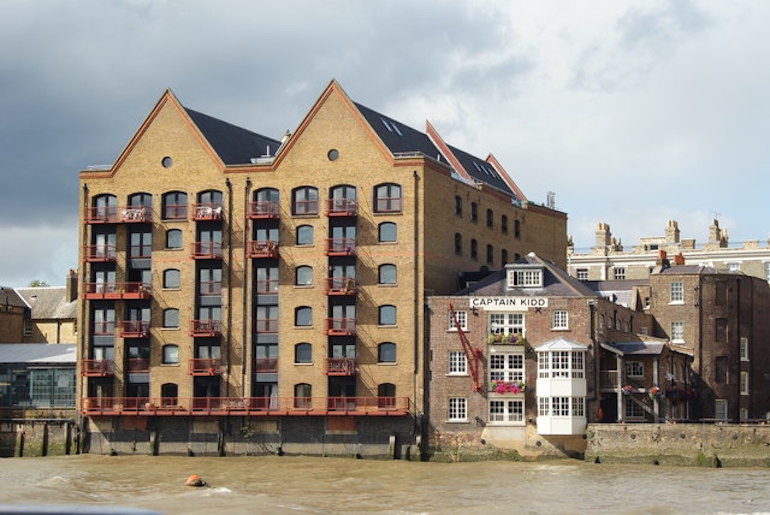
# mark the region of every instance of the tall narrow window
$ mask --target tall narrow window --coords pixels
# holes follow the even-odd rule
[[[472,201],[471,205],[471,209],[470,218],[472,222],[477,222],[478,220],[478,204]]]
[[[501,218],[501,231],[504,235],[508,233],[508,219],[507,215],[502,215]]]
[[[674,281],[670,283],[670,303],[674,304],[683,303],[684,301],[684,294],[683,283],[680,281]]]
[[[462,237],[460,233],[455,233],[454,238],[454,253],[457,255],[462,255]]]
[[[508,253],[507,249],[501,249],[501,263],[503,266],[507,264],[508,262]]]
[[[467,359],[463,351],[450,351],[448,358],[448,371],[449,375],[467,375]]]
[[[493,245],[487,243],[486,248],[486,263],[491,265],[494,261],[494,252]]]
[[[456,216],[462,216],[462,200],[460,196],[455,196],[455,205],[454,212]]]
[[[486,212],[486,226],[491,229],[494,225],[494,214],[492,209],[487,209]]]
[[[476,239],[471,239],[470,250],[471,258],[475,260],[479,259],[478,258],[478,243]]]
[[[519,239],[520,239],[521,235],[521,223],[519,220],[515,220],[514,223],[514,238]]]

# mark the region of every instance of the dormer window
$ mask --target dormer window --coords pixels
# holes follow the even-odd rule
[[[539,267],[535,268],[520,268],[518,267],[507,270],[507,289],[524,288],[543,288],[543,269]]]

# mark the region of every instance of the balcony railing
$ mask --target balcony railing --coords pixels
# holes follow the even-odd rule
[[[326,291],[327,295],[356,295],[356,282],[355,278],[343,276],[341,277],[335,277],[327,278],[327,287]]]
[[[257,333],[277,333],[279,329],[279,319],[256,319],[254,322],[254,331]]]
[[[271,240],[251,240],[247,242],[247,258],[276,258],[279,254],[279,243]]]
[[[249,203],[248,208],[247,217],[251,219],[278,219],[280,212],[280,206],[278,202],[274,201],[257,201]]]
[[[146,373],[150,371],[150,358],[128,358],[126,363],[127,365],[127,371],[131,373]]]
[[[382,197],[375,199],[375,212],[382,213],[394,213],[402,211],[402,197]]]
[[[354,416],[404,416],[410,412],[411,403],[408,397],[193,397],[189,398],[167,397],[86,397],[81,399],[81,413],[92,416],[256,416],[264,415],[307,416],[345,415]]]
[[[327,206],[327,215],[330,217],[350,216],[348,217],[357,216],[357,203],[355,199],[338,198],[334,199],[329,199]]]
[[[149,337],[150,323],[149,321],[142,321],[132,320],[130,321],[122,321],[119,326],[120,330],[120,336],[124,338],[145,338]]]
[[[354,358],[327,358],[325,365],[325,374],[329,376],[352,376],[356,374],[357,367],[356,366],[356,362]]]
[[[114,360],[94,359],[85,359],[81,361],[81,375],[91,377],[104,377],[114,375]]]
[[[327,241],[327,246],[326,255],[331,256],[350,256],[355,255],[356,249],[356,242],[355,238],[329,238]]]
[[[602,388],[617,388],[619,383],[618,382],[618,370],[600,370],[600,383]]]
[[[117,251],[114,245],[99,244],[97,245],[88,245],[84,247],[84,260],[87,262],[111,262],[116,260]]]
[[[192,255],[193,259],[221,259],[223,256],[223,246],[221,242],[199,242],[201,241],[192,243]]]
[[[355,318],[327,318],[327,335],[338,336],[351,336],[356,334],[356,323]]]
[[[279,287],[279,279],[258,279],[255,283],[255,294],[277,294]]]
[[[255,369],[256,373],[278,373],[278,358],[256,358]]]
[[[223,209],[221,205],[217,203],[198,203],[192,205],[192,219],[195,221],[218,221],[222,220],[223,214]]]
[[[217,296],[221,295],[222,287],[222,281],[201,281],[199,284],[199,294],[202,296]]]
[[[222,367],[221,359],[217,358],[196,358],[194,359],[190,359],[188,365],[188,374],[195,376],[212,376],[221,374],[221,365]]]
[[[221,320],[207,320],[190,320],[190,336],[197,337],[217,337],[221,336]]]
[[[97,336],[114,335],[115,333],[115,321],[95,321],[93,324],[93,335]]]
[[[143,206],[130,206],[126,207],[110,206],[97,206],[87,208],[85,213],[84,220],[87,224],[133,223],[147,223],[152,221],[152,213],[151,208]]]
[[[163,206],[163,219],[168,220],[186,220],[188,215],[188,208],[187,204],[167,204]]]
[[[128,300],[145,300],[151,298],[151,288],[150,284],[141,282],[90,282],[83,285],[83,295],[85,299],[92,299],[115,300],[123,299]]]

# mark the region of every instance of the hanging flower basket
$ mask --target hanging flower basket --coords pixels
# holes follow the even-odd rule
[[[525,391],[525,386],[524,382],[520,381],[512,381],[508,382],[504,381],[496,380],[490,382],[489,387],[489,391],[500,394],[509,393],[517,394]]]

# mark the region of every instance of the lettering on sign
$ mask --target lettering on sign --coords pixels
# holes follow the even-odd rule
[[[470,308],[480,308],[484,310],[495,311],[525,311],[531,308],[544,308],[548,307],[548,297],[470,297]]]

